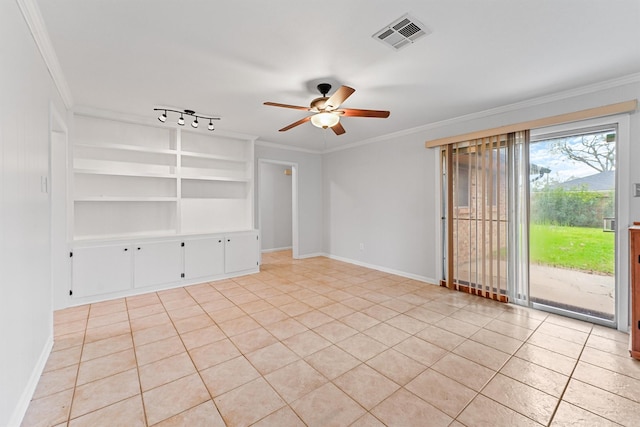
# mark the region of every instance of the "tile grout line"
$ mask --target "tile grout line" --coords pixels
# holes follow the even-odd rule
[[[138,358],[136,346],[133,335],[133,331],[131,327],[131,320],[129,310],[128,302],[126,298],[124,299],[125,308],[127,312],[127,316],[129,324],[129,328],[133,347],[134,358],[136,366],[136,370],[138,381],[138,385],[140,393],[140,398],[142,406],[143,414],[144,418],[145,426],[149,426],[147,414],[146,406],[143,393],[140,375],[140,371],[138,362]],[[157,295],[157,292],[152,293]]]
[[[197,366],[183,340],[182,335],[175,325],[175,323],[168,310],[162,298],[158,295],[161,304],[165,310],[165,312],[177,334],[184,349],[195,369],[197,374],[210,397],[211,401],[221,418],[224,419],[211,394]],[[206,402],[201,402],[178,413],[172,415],[165,419],[158,421],[161,422],[166,421],[166,420],[190,410]],[[185,286],[181,287],[186,293],[196,304],[202,310],[210,317],[208,313],[203,309],[198,301],[189,293]],[[156,387],[157,388],[186,377],[187,375]],[[219,327],[213,318],[211,318],[215,325]],[[167,358],[159,359],[160,361]],[[224,331],[220,331],[224,334]]]
[[[576,359],[576,361],[567,381],[559,397],[556,405],[546,426],[550,426],[555,417],[567,389],[570,383],[573,379],[573,376],[577,367],[583,352],[586,347],[586,344],[590,336],[593,329],[593,325],[592,325],[586,338],[579,355]]]
[[[87,311],[85,328],[84,329],[83,338],[81,346],[80,355],[78,361],[78,366],[75,377],[72,395],[71,402],[69,407],[69,411],[66,422],[67,426],[71,422],[71,418],[72,414],[73,406],[75,399],[76,392],[78,385],[77,383],[78,381],[80,369],[80,365],[82,361],[82,357],[86,340],[86,336],[92,305],[90,305]]]

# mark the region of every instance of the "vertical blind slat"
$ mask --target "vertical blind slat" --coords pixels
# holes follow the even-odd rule
[[[494,295],[493,288],[494,290],[494,253],[493,238],[494,234],[493,213],[494,207],[493,203],[494,173],[493,175],[494,167],[493,163],[494,155],[494,136],[489,141],[489,157],[488,176],[489,180],[488,191],[488,206],[489,216],[488,220],[489,230],[489,271],[488,278],[489,294],[492,299]]]

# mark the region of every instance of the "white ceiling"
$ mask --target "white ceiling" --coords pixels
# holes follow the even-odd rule
[[[168,105],[222,116],[218,129],[258,136],[261,140],[315,150],[324,150],[455,117],[640,72],[640,0],[488,0],[323,0],[244,0],[222,1],[200,0],[37,0],[76,107],[104,109],[139,116],[155,117],[153,106]],[[321,81],[352,86],[357,91],[344,103],[343,107],[391,110],[390,119],[342,118],[346,133],[340,137],[306,123],[284,133],[277,130],[305,116],[305,112],[261,105],[265,100],[306,106],[318,95],[314,86]],[[397,52],[370,36],[407,12],[429,27],[432,34]]]

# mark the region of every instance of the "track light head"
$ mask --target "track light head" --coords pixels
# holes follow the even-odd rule
[[[196,116],[194,120],[191,124],[192,127],[194,128],[198,128],[199,123],[198,122],[198,117]]]
[[[213,131],[214,130],[214,126],[212,122],[212,119],[210,119],[210,123],[208,125],[208,129],[209,131]]]
[[[178,118],[177,124],[181,126],[184,126],[185,123],[184,118],[182,113],[179,119]]]
[[[163,123],[166,122],[167,118],[166,111],[166,109],[158,118],[159,121]]]

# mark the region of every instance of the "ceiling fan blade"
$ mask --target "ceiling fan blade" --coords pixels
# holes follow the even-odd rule
[[[341,86],[334,94],[330,96],[327,100],[324,105],[324,109],[331,111],[336,109],[350,96],[355,92],[355,89],[347,86]]]
[[[273,102],[265,102],[262,104],[269,106],[271,106],[280,107],[293,109],[306,111],[310,111],[309,107],[298,106],[286,104],[277,103]]]
[[[337,111],[337,112],[346,117],[368,117],[381,118],[385,118],[389,117],[390,113],[389,111],[377,110],[353,109],[344,109]]]
[[[337,123],[337,124],[330,128],[334,131],[334,133],[337,135],[341,135],[345,133],[346,132],[340,122]]]
[[[285,127],[279,130],[281,132],[283,132],[309,121],[311,118],[311,116],[308,116],[304,118]]]

